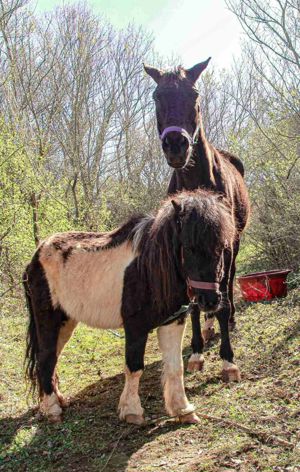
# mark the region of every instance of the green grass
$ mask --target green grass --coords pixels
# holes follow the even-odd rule
[[[155,333],[150,336],[146,356],[146,369],[141,382],[141,397],[149,423],[141,428],[119,423],[116,408],[123,384],[123,350],[124,340],[107,331],[92,330],[80,325],[62,355],[59,368],[61,391],[71,398],[71,404],[64,414],[64,421],[60,424],[50,424],[38,415],[23,380],[23,362],[27,316],[18,302],[11,300],[2,308],[0,322],[1,361],[0,388],[0,471],[98,471],[104,469],[109,472],[136,471],[182,472],[257,471],[295,472],[300,470],[300,405],[300,342],[299,291],[292,290],[286,299],[274,302],[238,306],[238,330],[231,336],[236,360],[242,372],[242,382],[238,384],[223,384],[220,378],[221,363],[218,355],[219,341],[215,340],[206,350],[205,372],[185,375],[186,394],[203,416],[200,425],[183,426],[166,419],[152,420],[164,414],[160,382],[161,366]],[[185,340],[184,358],[188,358],[190,339],[190,323]],[[280,439],[296,446],[289,448],[279,444]],[[230,420],[230,424],[216,421],[211,416]],[[239,425],[247,427],[247,431],[242,430]]]

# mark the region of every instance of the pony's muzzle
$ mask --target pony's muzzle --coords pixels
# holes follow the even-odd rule
[[[200,309],[201,310],[207,312],[213,312],[217,311],[220,307],[222,296],[220,292],[211,290],[193,289],[195,297],[195,301],[196,301]]]
[[[187,137],[179,132],[173,131],[167,134],[162,140],[162,147],[166,157],[168,164],[172,167],[179,168],[184,166],[188,157],[190,147],[190,143]]]

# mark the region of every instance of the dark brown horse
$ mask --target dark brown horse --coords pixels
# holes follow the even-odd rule
[[[110,233],[95,233],[73,232],[55,234],[40,245],[24,273],[24,283],[30,316],[27,340],[27,375],[34,385],[38,385],[42,412],[53,421],[59,421],[65,403],[58,387],[58,379],[55,372],[58,359],[78,322],[83,322],[90,326],[103,329],[124,327],[126,356],[125,385],[119,402],[120,419],[139,424],[143,422],[143,410],[138,393],[139,382],[144,366],[144,355],[148,334],[153,328],[158,328],[158,339],[164,362],[164,393],[166,408],[170,415],[179,417],[181,421],[189,423],[198,422],[194,409],[186,398],[183,379],[182,342],[185,325],[185,314],[180,313],[180,307],[189,302],[189,296],[194,297],[205,311],[217,310],[222,301],[220,286],[223,273],[225,247],[232,244],[235,233],[235,224],[230,211],[219,196],[211,192],[201,190],[193,192],[183,192],[165,201],[155,216],[140,216],[134,218]],[[187,291],[187,281],[192,288]]]
[[[232,375],[227,376],[231,369],[223,369],[223,376],[225,380],[239,380],[240,375],[233,363],[233,352],[230,344],[229,333],[229,323],[233,327],[235,323],[234,317],[233,282],[236,268],[235,263],[239,248],[241,234],[245,227],[248,219],[250,206],[247,191],[243,177],[244,173],[243,165],[239,159],[233,155],[215,148],[205,137],[200,110],[200,99],[198,90],[195,85],[197,80],[202,72],[208,65],[210,58],[206,61],[198,64],[190,69],[178,68],[170,72],[166,72],[153,67],[144,66],[147,73],[153,78],[157,85],[153,95],[156,106],[157,123],[163,151],[169,165],[175,169],[168,188],[168,193],[173,194],[184,189],[192,190],[200,187],[224,194],[235,219],[237,229],[234,244],[226,251],[225,260],[225,272],[221,287],[223,294],[223,307],[215,314],[220,324],[221,336],[221,342],[220,355],[227,366],[232,365]],[[188,370],[201,370],[203,365],[203,335],[208,340],[213,328],[213,316],[206,316],[205,328],[201,334],[199,311],[195,306],[192,313],[192,322],[193,330],[192,347],[193,353],[189,361]]]

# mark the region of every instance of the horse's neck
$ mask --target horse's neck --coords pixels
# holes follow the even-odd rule
[[[192,190],[202,186],[211,189],[216,189],[216,171],[215,173],[216,167],[215,158],[213,150],[206,138],[203,130],[201,127],[200,129],[197,142],[194,146],[191,164],[184,169],[176,170],[176,178],[178,187]]]

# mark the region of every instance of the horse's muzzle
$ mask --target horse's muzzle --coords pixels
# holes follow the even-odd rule
[[[196,301],[198,305],[200,310],[206,312],[213,312],[217,311],[220,307],[222,299],[222,296],[220,292],[211,290],[203,290],[193,289],[195,300]]]
[[[174,168],[180,168],[184,167],[188,160],[191,152],[191,148],[190,143],[186,136],[180,134],[176,132],[171,132],[165,136],[162,141],[162,148],[168,163],[168,165]]]

